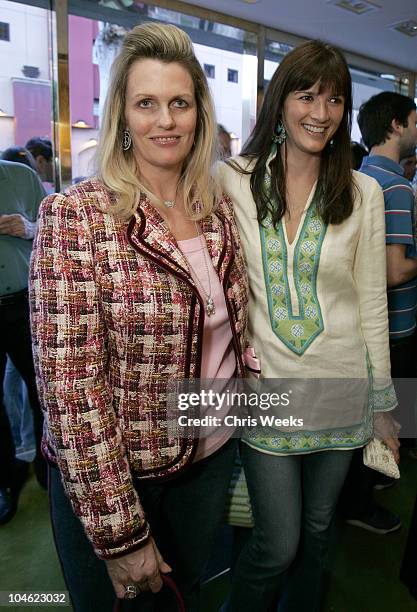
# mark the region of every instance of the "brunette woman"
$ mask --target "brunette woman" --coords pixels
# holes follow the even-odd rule
[[[372,413],[383,414],[397,405],[390,377],[386,291],[384,205],[381,190],[375,181],[351,170],[350,135],[352,103],[351,78],[345,59],[336,48],[318,41],[307,42],[286,55],[270,82],[256,126],[241,155],[220,167],[223,188],[232,198],[247,262],[250,287],[248,338],[260,362],[261,378],[318,380],[302,406],[305,426],[290,432],[276,428],[269,432],[256,427],[245,432],[242,454],[256,523],[251,537],[239,557],[227,610],[231,612],[267,611],[279,595],[281,611],[312,612],[319,610],[321,585],[330,524],[354,448],[364,446],[372,435]],[[337,387],[325,384],[328,379],[342,379],[346,385],[358,379],[370,386],[363,405],[350,406],[356,418],[350,417],[337,397]],[[384,436],[398,459],[398,444],[389,416],[379,418],[386,423]]]

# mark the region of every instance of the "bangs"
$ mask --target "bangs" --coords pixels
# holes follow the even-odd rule
[[[350,73],[345,62],[341,62],[337,56],[325,49],[318,54],[314,54],[309,57],[304,58],[303,66],[298,70],[293,70],[288,83],[289,88],[287,92],[304,90],[309,89],[318,83],[319,85],[319,94],[329,90],[333,96],[343,96],[347,102],[351,99],[351,90],[352,86]]]

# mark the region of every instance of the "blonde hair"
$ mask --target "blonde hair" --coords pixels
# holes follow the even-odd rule
[[[138,167],[131,147],[128,151],[123,151],[122,144],[123,132],[126,128],[125,115],[125,98],[128,75],[132,64],[138,60],[148,58],[168,63],[176,62],[186,69],[192,78],[194,84],[197,109],[197,122],[195,134],[195,142],[185,162],[181,179],[186,213],[192,218],[199,219],[206,217],[212,212],[218,194],[218,190],[211,171],[215,156],[217,126],[212,100],[205,75],[194,53],[192,42],[188,35],[176,26],[157,23],[146,23],[135,27],[126,35],[120,53],[115,60],[112,67],[109,87],[106,99],[97,156],[99,174],[105,185],[117,194],[117,204],[112,207],[112,212],[124,218],[129,218],[135,211],[139,201],[138,192],[149,193],[141,182],[137,172]],[[196,199],[199,203],[198,211],[194,210]]]

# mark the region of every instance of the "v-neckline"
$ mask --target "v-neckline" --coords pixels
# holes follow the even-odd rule
[[[287,231],[285,216],[283,216],[281,220],[282,224],[283,232],[287,248],[287,250],[292,250],[299,240],[300,234],[304,225],[306,214],[311,204],[314,197],[317,184],[317,181],[315,181],[308,196],[306,203],[299,221],[295,235],[291,243],[288,238]]]

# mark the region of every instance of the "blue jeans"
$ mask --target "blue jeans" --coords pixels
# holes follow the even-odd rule
[[[7,360],[3,387],[4,395],[4,402],[10,423],[16,451],[16,457],[25,461],[33,461],[36,453],[36,448],[33,421],[33,417],[26,386],[20,374],[9,357]]]
[[[205,570],[218,529],[222,519],[238,440],[231,439],[213,455],[194,464],[177,477],[166,481],[137,481],[136,488],[150,524],[152,534],[164,559],[173,569],[172,576],[183,596],[187,612],[197,612],[199,605],[200,582]],[[115,595],[104,561],[98,559],[82,528],[80,521],[74,514],[61,482],[59,471],[50,467],[49,489],[52,521],[56,548],[75,612],[112,612]],[[133,601],[123,603],[123,612],[175,612],[178,606],[165,590],[155,595],[143,592]]]
[[[317,612],[320,606],[321,584],[331,525],[338,497],[350,464],[353,451],[325,451],[304,455],[279,456],[261,453],[242,443],[242,459],[245,470],[253,509],[255,526],[251,536],[240,554],[232,582],[232,590],[227,606],[227,612],[267,612],[279,600],[279,612]]]
[[[43,427],[43,416],[39,402],[36,385],[32,353],[29,316],[29,307],[27,295],[22,294],[14,304],[0,305],[0,488],[9,487],[15,482],[15,447],[9,420],[4,406],[3,393],[3,383],[7,357],[9,357],[25,382],[32,411],[36,444],[36,453],[34,465],[39,482],[43,485],[46,478],[46,464],[41,454],[41,442]]]

